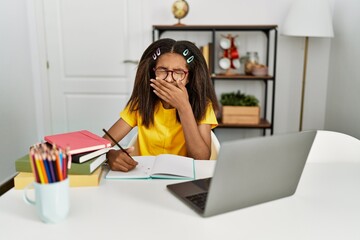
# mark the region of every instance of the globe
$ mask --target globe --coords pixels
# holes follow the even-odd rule
[[[172,6],[172,12],[175,18],[178,19],[178,24],[182,24],[180,22],[180,19],[184,18],[188,13],[189,11],[189,7],[188,3],[184,0],[176,0]]]

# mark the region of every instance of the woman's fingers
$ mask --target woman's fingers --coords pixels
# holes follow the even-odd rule
[[[152,79],[151,78],[151,82],[150,86],[154,89],[154,93],[160,98],[165,101],[171,104],[175,104],[181,100],[182,99],[186,99],[187,101],[187,91],[182,81],[177,81],[176,84],[167,82],[168,81],[157,79],[158,80]],[[177,106],[172,105],[175,107]]]
[[[119,150],[117,151],[116,152],[116,156],[113,160],[108,162],[111,169],[111,170],[122,171],[126,172],[131,170],[135,168],[138,163],[127,155],[126,153],[120,150]],[[127,152],[132,152],[133,150],[134,149],[130,148],[126,150],[130,150]]]

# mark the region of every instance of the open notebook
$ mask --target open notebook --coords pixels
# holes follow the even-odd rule
[[[186,157],[176,155],[168,154],[162,154],[157,156],[133,156],[134,160],[138,162],[136,168],[128,172],[114,171],[110,170],[105,178],[108,179],[149,179],[153,178],[162,179],[195,179],[194,159]]]

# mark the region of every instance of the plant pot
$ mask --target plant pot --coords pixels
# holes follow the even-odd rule
[[[260,120],[260,107],[258,106],[223,106],[222,109],[222,123],[227,124],[255,124],[253,125],[259,124]]]

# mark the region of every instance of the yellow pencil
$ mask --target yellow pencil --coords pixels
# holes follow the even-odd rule
[[[44,183],[49,183],[46,170],[44,165],[44,161],[41,156],[42,155],[38,154],[39,158],[39,164],[43,175],[44,181]]]
[[[40,163],[39,163],[40,161],[38,157],[38,155],[39,154],[35,153],[35,162],[38,174],[39,174],[40,182],[41,183],[45,183],[44,176],[43,178],[43,173],[41,169]]]

